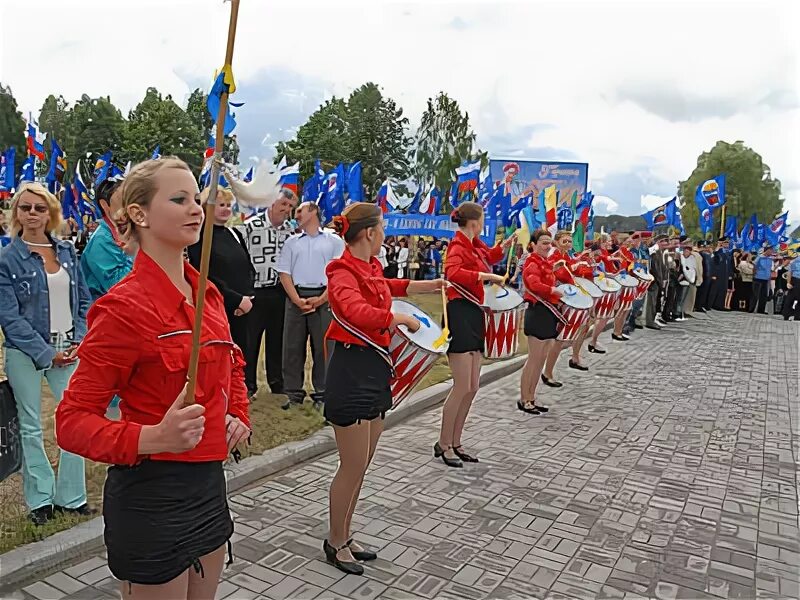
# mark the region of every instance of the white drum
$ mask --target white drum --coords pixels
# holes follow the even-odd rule
[[[633,271],[633,275],[637,278],[638,282],[637,293],[636,299],[643,297],[647,292],[654,279],[652,275],[642,268],[635,268]]]
[[[484,284],[484,306],[485,346],[484,357],[492,359],[506,358],[515,354],[518,348],[519,340],[519,331],[524,309],[524,300],[516,291],[508,287]]]
[[[430,316],[412,303],[403,300],[393,299],[391,311],[395,314],[406,314],[415,317],[421,324],[419,331],[411,333],[404,325],[392,329],[389,349],[395,373],[391,381],[393,408],[407,397],[430,370],[438,359],[444,356],[447,350],[447,343],[438,348],[434,348],[434,343],[441,337],[442,329]]]
[[[617,301],[617,297],[621,289],[621,285],[609,277],[598,277],[594,277],[594,282],[604,295],[597,300],[594,307],[595,317],[599,319],[606,319],[612,317],[615,313]]]
[[[581,289],[590,296],[591,296],[594,302],[595,302],[603,296],[602,290],[591,280],[580,277],[574,277],[575,282],[577,287]]]
[[[594,304],[593,298],[588,294],[576,286],[569,284],[561,284],[556,287],[563,292],[558,308],[566,322],[561,329],[557,338],[559,341],[571,341],[575,339],[583,326],[590,317],[590,311]]]
[[[637,296],[637,291],[639,284],[639,280],[626,272],[621,272],[614,276],[614,278],[621,286],[621,290],[617,302],[617,310],[621,312],[631,309],[633,303]]]

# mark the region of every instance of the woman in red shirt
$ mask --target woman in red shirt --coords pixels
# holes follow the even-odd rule
[[[464,425],[472,403],[478,391],[480,378],[481,358],[485,345],[484,314],[482,306],[484,301],[484,282],[503,284],[506,278],[492,273],[491,265],[503,259],[504,251],[514,243],[515,235],[490,249],[480,238],[484,227],[484,210],[478,203],[464,202],[451,213],[451,220],[460,226],[448,248],[444,268],[445,278],[450,286],[447,292],[448,301],[446,308],[452,336],[448,348],[448,359],[453,379],[453,386],[443,408],[440,436],[434,447],[434,457],[440,457],[450,467],[463,467],[463,462],[478,462],[478,458],[473,457],[463,450],[461,440]]]
[[[323,545],[327,561],[345,573],[361,575],[365,569],[357,561],[375,560],[378,555],[363,548],[350,537],[351,522],[364,477],[383,429],[383,417],[392,405],[390,382],[392,369],[388,348],[390,341],[390,328],[403,325],[413,332],[419,329],[421,323],[413,316],[391,313],[392,297],[418,292],[432,292],[441,289],[442,280],[412,281],[405,279],[386,279],[377,256],[385,239],[381,207],[371,203],[354,203],[346,208],[342,215],[334,219],[335,228],[348,244],[342,256],[327,265],[329,303],[333,318],[326,338],[336,343],[327,370],[324,404],[326,419],[333,425],[339,456],[339,466],[331,484],[329,513],[330,532]]]
[[[609,234],[601,234],[598,239],[597,245],[593,249],[593,254],[598,266],[602,266],[603,270],[607,276],[611,276],[617,273],[620,267],[618,262],[611,258],[610,251],[612,244]],[[598,338],[605,328],[609,320],[608,318],[596,319],[591,339],[588,345],[588,349],[590,353],[605,354],[606,350],[598,346]]]
[[[524,319],[524,331],[528,341],[528,358],[521,374],[521,399],[516,403],[519,409],[530,414],[538,415],[542,412],[547,412],[547,408],[535,404],[536,391],[546,359],[557,338],[560,319],[560,314],[554,305],[561,301],[562,292],[556,286],[558,282],[554,273],[553,266],[548,258],[552,245],[552,236],[547,230],[537,230],[532,236],[532,252],[524,264],[523,279],[525,293],[524,297],[529,303]]]
[[[122,189],[126,236],[134,236],[141,247],[131,273],[92,306],[88,316],[89,331],[78,350],[80,362],[56,411],[56,437],[62,449],[110,465],[105,483],[103,512],[109,569],[123,583],[122,598],[214,598],[225,558],[225,547],[233,531],[222,464],[230,452],[249,436],[248,404],[242,370],[244,363],[240,349],[232,343],[222,295],[212,284],[206,294],[195,404],[184,406],[186,382],[199,273],[184,260],[184,249],[198,240],[203,219],[197,184],[188,165],[174,157],[140,163],[126,177]],[[120,421],[111,421],[104,415],[113,396],[120,396]]]
[[[555,237],[555,249],[549,257],[549,261],[553,267],[557,282],[563,284],[574,284],[574,277],[581,277],[591,281],[593,277],[593,269],[587,262],[573,258],[570,254],[573,244],[572,233],[568,231],[559,231]],[[556,342],[549,351],[541,378],[544,384],[554,388],[562,387],[562,383],[554,379],[554,368],[565,344]],[[588,372],[588,368],[581,363],[580,350],[588,332],[589,324],[587,323],[573,341],[566,344],[572,344],[572,357],[569,361],[569,368]]]

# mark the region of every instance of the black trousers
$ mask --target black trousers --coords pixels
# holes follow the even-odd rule
[[[717,309],[720,305],[724,306],[724,298],[726,290],[726,281],[718,277],[711,281],[707,302],[705,306],[706,310]]]
[[[265,349],[265,364],[266,378],[272,393],[281,394],[285,391],[282,370],[282,356],[284,321],[284,315],[286,294],[281,285],[273,287],[256,289],[254,304],[249,316],[249,330],[248,349],[246,353],[246,385],[249,392],[254,393],[258,387],[257,378],[258,360],[264,334],[266,334]]]
[[[244,355],[246,363],[248,362],[247,353],[250,347],[249,340],[249,332],[250,328],[249,323],[251,313],[244,315],[236,316],[232,313],[227,313],[232,340],[241,350]]]
[[[784,300],[783,313],[784,320],[788,320],[790,316],[794,316],[795,321],[800,321],[800,278],[795,277],[791,279],[792,289],[787,290],[787,294]]]
[[[750,311],[751,313],[755,311],[761,314],[766,314],[767,297],[769,288],[769,280],[755,279],[753,281],[753,293],[751,301]]]
[[[695,310],[699,310],[702,309],[707,310],[708,306],[708,300],[710,292],[711,286],[711,279],[704,279],[703,283],[698,288],[696,297],[695,302]]]

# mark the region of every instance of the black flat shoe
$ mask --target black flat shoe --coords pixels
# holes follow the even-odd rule
[[[517,405],[518,409],[523,412],[530,414],[536,415],[540,415],[541,414],[537,408],[526,408],[522,402],[518,400]]]
[[[568,364],[570,368],[575,369],[581,371],[587,371],[590,369],[589,368],[574,361],[570,359]]]
[[[45,526],[54,516],[53,505],[46,505],[33,510],[29,513],[28,518],[36,527]]]
[[[463,446],[453,446],[453,451],[462,462],[478,463],[479,462],[478,458],[472,456],[466,453],[459,450]]]
[[[376,560],[378,557],[377,553],[370,551],[366,550],[358,551],[354,551],[351,547],[351,553],[356,560],[361,561],[369,561]],[[351,538],[346,544],[349,548],[354,540]]]
[[[98,513],[97,509],[90,508],[86,503],[76,508],[68,508],[56,505],[53,508],[54,513],[60,513],[69,515],[86,516],[92,516]]]
[[[619,336],[615,334],[612,334],[612,339],[618,341],[627,341],[630,339],[629,338],[623,335]]]
[[[545,413],[549,412],[549,408],[542,406],[538,405],[534,405],[535,409],[541,412],[541,413]]]
[[[646,325],[646,328],[659,331],[663,328],[662,327],[655,324],[650,324],[652,325]]]
[[[550,387],[557,388],[563,387],[563,383],[559,382],[555,380],[548,379],[543,373],[541,377],[542,382],[546,385]]]
[[[636,329],[642,329],[645,327],[641,325],[639,325],[638,324],[633,327]]]
[[[592,345],[588,345],[588,351],[591,353],[604,354],[607,352]]]
[[[347,574],[358,575],[363,575],[364,571],[364,567],[356,562],[346,561],[342,561],[337,558],[338,551],[347,547],[347,544],[339,548],[334,547],[325,539],[323,545],[323,549],[326,556],[327,562],[341,571]]]

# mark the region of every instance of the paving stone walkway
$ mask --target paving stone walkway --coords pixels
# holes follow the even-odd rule
[[[669,325],[663,332],[638,331],[631,342],[610,344],[607,356],[589,355],[590,372],[581,373],[558,366],[563,389],[543,389],[541,399],[553,409],[547,417],[531,417],[516,410],[518,375],[510,376],[482,390],[468,425],[467,447],[480,455],[481,463],[451,470],[430,456],[441,411],[430,411],[385,434],[366,480],[355,519],[357,539],[380,552],[380,560],[367,565],[365,577],[345,576],[325,563],[320,544],[327,531],[327,493],[338,460],[333,454],[266,480],[230,499],[236,517],[235,564],[225,571],[219,599],[406,598],[790,598],[800,598],[800,533],[798,529],[798,455],[800,448],[798,369],[800,326],[771,317],[713,313],[710,318]],[[117,587],[101,555],[45,577],[11,596],[15,598],[117,598]]]

